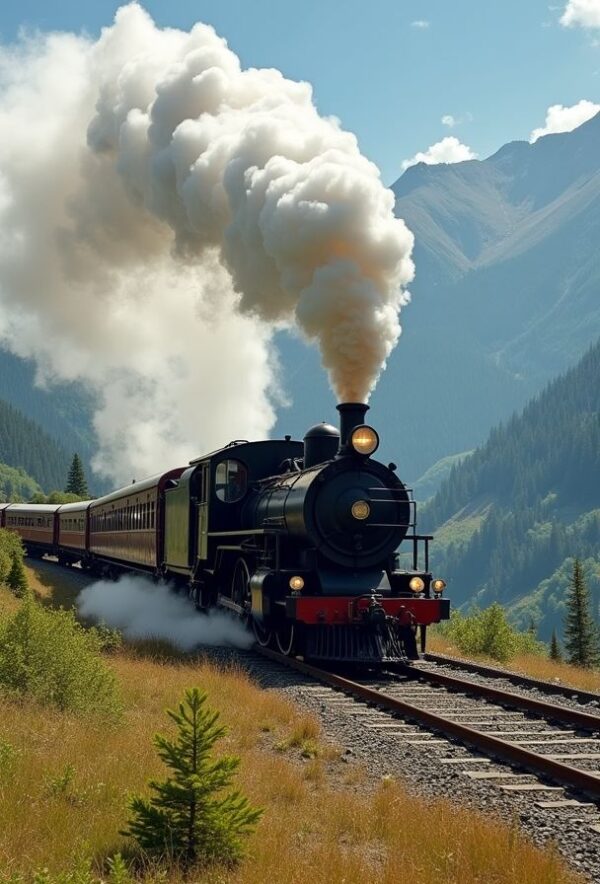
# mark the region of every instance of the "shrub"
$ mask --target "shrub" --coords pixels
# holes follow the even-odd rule
[[[135,839],[143,850],[150,854],[189,866],[199,862],[235,862],[243,856],[241,837],[251,832],[262,815],[262,810],[251,807],[247,799],[237,791],[222,793],[231,783],[241,759],[227,755],[213,761],[210,754],[213,746],[225,733],[225,728],[216,724],[220,714],[204,707],[207,695],[195,688],[187,691],[178,711],[166,710],[177,726],[178,738],[174,741],[157,734],[154,740],[160,758],[172,772],[172,776],[162,782],[150,781],[150,787],[154,795],[148,800],[135,796],[130,803],[132,814],[128,829],[121,833]]]
[[[440,630],[443,635],[458,646],[460,650],[466,653],[486,655],[504,663],[516,654],[523,653],[544,654],[545,647],[530,630],[526,632],[519,632],[508,622],[504,608],[499,603],[494,603],[488,609],[472,611],[469,615],[463,615],[458,611],[454,611],[449,621],[441,626]]]
[[[23,596],[27,590],[27,581],[23,565],[24,550],[20,537],[14,532],[4,529],[0,529],[0,583],[7,584],[16,595]]]
[[[95,629],[87,630],[78,623],[72,611],[44,609],[28,594],[16,613],[0,625],[0,687],[11,693],[31,696],[41,702],[52,704],[63,710],[88,713],[95,712],[113,717],[118,715],[121,707],[115,678],[101,657],[103,639]]]

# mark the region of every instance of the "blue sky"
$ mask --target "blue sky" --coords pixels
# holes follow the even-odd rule
[[[172,0],[168,3],[149,0],[144,4],[159,24],[188,28],[198,19],[212,24],[248,66],[275,66],[292,78],[311,81],[320,112],[335,115],[358,136],[363,151],[381,167],[385,182],[392,183],[401,172],[402,161],[447,136],[453,135],[483,158],[509,140],[528,138],[532,129],[543,125],[547,107],[554,104],[572,105],[582,99],[600,102],[600,30],[559,25],[567,0],[557,0],[553,6],[539,0],[342,0]],[[109,0],[53,0],[22,0],[17,4],[1,4],[0,31],[3,42],[13,41],[20,27],[98,32],[101,26],[110,23],[118,4]],[[451,128],[440,121],[448,114],[459,122]]]

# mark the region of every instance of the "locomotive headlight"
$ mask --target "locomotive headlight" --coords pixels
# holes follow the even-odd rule
[[[425,584],[422,578],[415,576],[410,580],[409,585],[409,589],[415,593],[419,593],[423,591],[425,587]]]
[[[289,581],[289,586],[291,590],[295,592],[299,592],[303,589],[304,585],[304,579],[300,576],[292,576]]]
[[[366,500],[358,500],[352,504],[351,511],[353,517],[358,520],[363,520],[367,519],[370,513],[370,507]]]
[[[431,584],[431,586],[435,593],[442,593],[446,586],[446,582],[441,579],[434,579]]]
[[[351,434],[350,441],[353,449],[359,454],[369,456],[375,452],[379,444],[379,437],[375,430],[367,425],[363,425],[355,428]]]

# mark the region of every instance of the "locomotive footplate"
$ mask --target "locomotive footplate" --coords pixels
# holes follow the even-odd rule
[[[434,598],[363,596],[359,597],[337,596],[330,597],[318,596],[303,597],[299,595],[286,597],[286,614],[287,618],[309,625],[342,625],[363,624],[367,618],[374,598],[385,614],[385,618],[393,618],[401,625],[429,625],[449,618],[450,603],[448,599]]]
[[[347,663],[372,664],[417,659],[416,628],[449,618],[449,601],[437,598],[384,597],[374,594],[360,597],[311,597],[291,596],[286,599],[286,617],[303,625],[305,659],[335,661]]]

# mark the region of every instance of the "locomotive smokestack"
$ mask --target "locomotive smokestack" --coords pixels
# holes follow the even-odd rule
[[[353,430],[365,422],[365,416],[369,406],[364,403],[351,403],[342,403],[337,406],[340,416],[340,452],[346,449],[348,440]]]

